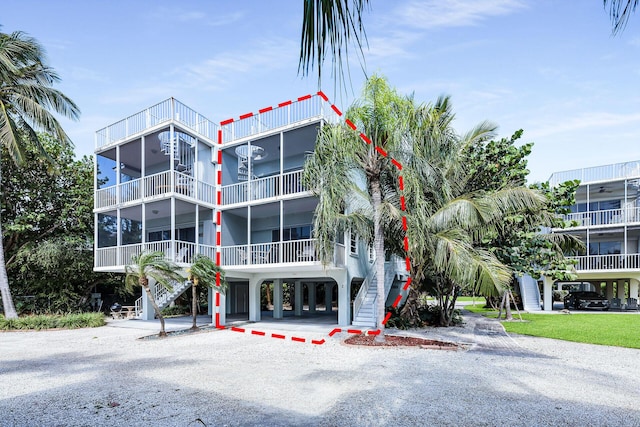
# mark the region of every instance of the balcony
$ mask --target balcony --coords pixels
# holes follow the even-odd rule
[[[319,259],[315,246],[316,239],[304,239],[281,242],[262,243],[243,245],[226,246],[221,248],[222,266],[239,266],[264,265],[290,263],[307,263],[312,262],[319,263]],[[345,247],[341,244],[336,244],[333,262],[335,266],[345,266]]]
[[[640,269],[640,254],[628,254],[624,255],[620,254],[612,254],[610,255],[592,255],[584,256],[566,257],[569,259],[574,259],[578,261],[576,268],[577,271],[597,271],[620,270],[635,270]]]
[[[631,207],[623,209],[616,209],[586,212],[574,213],[562,215],[563,220],[568,222],[575,221],[579,224],[574,227],[592,227],[612,225],[617,225],[640,222],[640,207]]]
[[[550,186],[554,186],[569,180],[580,180],[582,185],[593,182],[598,182],[615,180],[619,180],[627,178],[636,178],[640,177],[640,161],[631,161],[629,162],[621,163],[592,167],[571,170],[558,172],[553,173],[549,179]]]
[[[256,179],[244,182],[227,185],[222,187],[222,203],[225,205],[230,205],[275,197],[282,195],[286,195],[302,193],[307,191],[302,184],[302,170],[297,170],[279,175]]]
[[[215,140],[219,126],[175,99],[171,98],[126,118],[102,129],[96,132],[95,147],[96,151],[130,138],[135,135],[141,134],[146,130],[168,122],[172,120],[195,132],[195,133],[206,137],[211,141]]]
[[[138,202],[145,199],[165,197],[171,194],[179,195],[190,198],[196,201],[211,205],[215,205],[215,186],[195,180],[192,176],[175,171],[166,171],[95,191],[94,209],[110,208],[124,204]]]
[[[249,113],[242,116],[240,120],[231,120],[223,121],[221,126],[223,135],[223,140],[225,144],[231,142],[258,135],[270,133],[283,129],[295,124],[323,119],[332,122],[336,122],[338,118],[337,114],[330,108],[329,104],[323,101],[321,97],[316,94],[305,99],[303,98],[293,102],[279,103],[278,107],[261,109],[258,114]]]
[[[143,252],[154,252],[159,251],[164,253],[167,260],[180,264],[191,264],[196,254],[200,254],[205,255],[215,261],[215,257],[216,247],[212,246],[176,240],[164,240],[166,241],[151,242],[101,248],[96,249],[95,253],[94,268],[122,267],[131,264],[133,256],[138,255]]]

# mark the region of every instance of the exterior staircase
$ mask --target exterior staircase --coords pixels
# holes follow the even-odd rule
[[[174,282],[172,286],[172,290],[170,291],[160,284],[156,283],[152,291],[156,302],[158,306],[161,310],[167,307],[188,289],[191,287],[192,283],[188,280],[183,282]],[[135,303],[135,316],[140,317],[142,313],[142,301],[143,297],[140,297]]]
[[[517,279],[520,287],[520,292],[523,304],[523,309],[528,312],[533,311],[541,311],[540,298],[540,293],[537,281],[527,274]]]
[[[363,327],[376,327],[377,324],[376,319],[377,285],[376,280],[377,275],[375,269],[375,262],[371,267],[371,271],[365,279],[354,301],[353,318],[352,325]],[[403,269],[399,268],[400,263],[392,261],[390,262],[385,262],[385,276],[384,280],[385,288],[385,305],[388,305],[386,300],[393,285],[397,282],[406,280],[407,274]]]

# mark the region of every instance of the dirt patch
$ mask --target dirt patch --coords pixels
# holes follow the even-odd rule
[[[455,351],[461,349],[461,345],[454,343],[436,340],[413,337],[386,335],[385,338],[385,342],[376,342],[374,336],[370,335],[357,335],[347,338],[344,342],[345,344],[352,345],[379,347],[396,347],[400,346],[417,347],[426,349],[447,350],[451,350]]]

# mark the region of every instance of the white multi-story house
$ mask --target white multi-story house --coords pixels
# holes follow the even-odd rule
[[[571,212],[563,217],[567,221],[574,221],[574,226],[564,229],[553,230],[559,233],[568,233],[578,236],[585,244],[585,252],[574,257],[577,261],[576,269],[578,280],[591,283],[596,291],[600,292],[612,301],[617,300],[623,306],[629,303],[628,298],[637,300],[640,277],[640,160],[622,163],[558,172],[554,173],[549,180],[551,185],[556,185],[564,181],[577,179],[581,182],[576,193],[576,204],[571,207]],[[545,309],[551,309],[550,291],[544,290]]]
[[[122,272],[133,256],[143,251],[163,251],[168,259],[187,269],[195,254],[201,253],[218,262],[225,270],[229,289],[214,320],[224,324],[226,314],[243,317],[252,321],[262,320],[261,287],[271,285],[274,319],[283,317],[283,282],[294,289],[294,314],[298,316],[316,312],[316,304],[333,313],[337,301],[337,324],[375,326],[375,285],[372,274],[370,252],[357,237],[347,232],[336,241],[334,261],[323,266],[316,256],[312,226],[317,199],[303,187],[302,174],[305,158],[313,152],[317,134],[321,126],[338,118],[321,96],[313,95],[286,102],[216,124],[172,98],[99,130],[96,135],[95,168],[95,271]],[[384,282],[395,300],[404,269],[389,261]],[[177,283],[172,294],[156,286],[156,299],[163,308],[189,288],[190,282]],[[151,319],[153,312],[144,294],[135,306],[141,317]],[[317,291],[324,289],[324,301],[316,301]],[[352,300],[352,289],[360,285],[358,295]],[[210,293],[210,311],[214,304]]]

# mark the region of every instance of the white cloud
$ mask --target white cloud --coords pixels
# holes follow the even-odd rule
[[[422,29],[429,29],[443,27],[451,27],[472,26],[489,17],[507,15],[523,9],[526,5],[520,0],[446,0],[414,0],[397,9],[396,15],[407,25]]]
[[[640,113],[624,114],[618,114],[603,112],[590,112],[569,118],[565,118],[561,121],[537,128],[532,128],[530,137],[534,139],[562,133],[592,128],[614,128],[618,126],[632,123],[636,123],[640,121]]]

